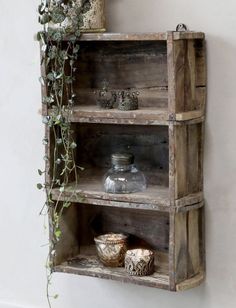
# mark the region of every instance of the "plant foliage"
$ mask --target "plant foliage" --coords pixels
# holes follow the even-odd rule
[[[39,21],[44,30],[38,33],[38,38],[41,48],[41,63],[44,68],[45,73],[40,76],[40,81],[43,87],[45,95],[42,97],[42,101],[45,106],[47,111],[47,115],[43,117],[43,122],[46,126],[46,133],[43,142],[47,150],[44,158],[46,166],[44,171],[38,169],[38,174],[41,176],[45,175],[45,181],[36,185],[39,190],[44,189],[46,193],[46,200],[41,212],[42,215],[49,215],[50,231],[52,235],[50,239],[50,250],[47,262],[47,295],[49,307],[51,307],[50,297],[57,299],[58,295],[50,296],[49,291],[49,287],[51,280],[51,271],[56,255],[55,248],[62,235],[60,227],[60,222],[63,211],[71,205],[71,199],[76,193],[74,192],[67,198],[63,196],[64,202],[59,202],[61,195],[65,194],[65,188],[72,178],[78,183],[77,167],[75,159],[76,140],[74,140],[72,127],[70,120],[76,97],[73,86],[76,72],[76,62],[80,48],[78,42],[80,35],[80,30],[83,25],[83,14],[87,12],[91,7],[90,0],[82,0],[79,5],[77,0],[41,0],[38,10],[39,16]],[[52,190],[56,187],[59,189],[60,195],[56,202],[52,197]],[[54,147],[51,155],[48,146],[49,140]]]

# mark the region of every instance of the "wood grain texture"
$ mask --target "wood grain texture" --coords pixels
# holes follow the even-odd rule
[[[61,225],[64,234],[56,247],[56,255],[54,271],[111,279],[175,291],[183,290],[197,286],[204,280],[205,264],[205,245],[203,183],[203,160],[204,122],[206,99],[206,52],[204,34],[190,31],[141,34],[136,33],[130,34],[83,34],[80,41],[81,49],[77,64],[78,74],[75,84],[77,102],[71,117],[72,127],[78,144],[76,160],[80,166],[85,167],[85,171],[80,173],[79,185],[75,187],[73,181],[61,194],[56,187],[52,192],[53,200],[69,200],[75,203],[63,214]],[[141,246],[154,249],[157,257],[155,274],[148,277],[129,277],[123,269],[113,269],[105,268],[97,261],[93,239],[95,235],[111,231],[131,234],[131,246]],[[105,194],[102,185],[102,177],[110,166],[110,155],[117,151],[129,151],[134,153],[137,165],[147,176],[149,186],[146,192],[126,195]],[[100,89],[104,78],[110,80],[110,89],[118,91],[125,89],[140,92],[140,109],[136,111],[123,112],[116,110],[101,110],[96,107],[96,96],[93,92]],[[45,151],[49,159],[46,165],[46,170],[52,170],[53,158],[53,145],[50,130],[46,128],[45,136],[49,141]],[[51,224],[52,213],[48,213],[51,233],[49,240],[53,240]],[[47,115],[51,112],[43,104],[42,114]],[[46,181],[51,182],[50,173],[46,173]],[[47,89],[42,87],[42,96],[46,95]],[[42,65],[42,76],[47,73]]]
[[[82,178],[86,171],[92,175],[96,172],[96,167],[99,173],[100,171],[101,180],[102,182],[102,177],[111,166],[111,155],[114,153],[128,152],[133,154],[135,158],[135,164],[138,168],[140,170],[145,173],[146,178],[149,185],[155,185],[168,186],[168,170],[169,166],[168,161],[168,153],[169,149],[168,142],[168,131],[167,127],[161,126],[143,126],[121,125],[123,126],[102,124],[94,125],[81,124],[81,125],[76,126],[77,134],[77,143],[78,145],[77,158],[80,165],[85,168],[85,172],[80,172]]]
[[[188,256],[187,235],[188,237],[187,230],[187,213],[180,213],[175,215],[175,243],[174,241],[175,249],[175,282],[178,283],[184,280],[188,277]]]
[[[205,278],[205,274],[203,271],[193,277],[182,282],[176,285],[176,291],[183,291],[198,287],[200,285],[204,282]]]
[[[200,256],[199,229],[199,213],[200,213],[198,209],[194,210],[192,210],[188,212],[188,270],[188,278],[189,278],[200,272]]]
[[[150,276],[138,277],[132,277],[127,274],[124,268],[118,268],[112,269],[104,266],[99,262],[95,256],[80,255],[75,259],[54,268],[55,273],[56,272],[70,273],[75,274],[108,279],[140,285],[169,290],[169,282],[168,271],[166,271],[166,266],[168,269],[168,256],[165,254],[161,254],[159,253],[157,257],[159,261],[159,265],[156,265],[156,268],[154,274]]]
[[[203,189],[203,149],[203,123],[197,123],[195,124],[190,124],[186,125],[174,126],[174,141],[172,140],[175,146],[173,148],[175,159],[175,172],[174,176],[175,194],[175,199],[179,199],[191,194],[201,192]]]
[[[60,229],[62,233],[59,243],[58,241],[55,246],[55,252],[56,250],[54,261],[54,265],[58,265],[75,256],[79,253],[79,242],[78,229],[79,225],[78,213],[76,205],[72,204],[68,209],[64,209],[63,214],[61,217],[60,224]]]
[[[193,39],[187,40],[182,39],[175,41],[172,34],[170,33],[167,41],[168,67],[168,72],[169,108],[169,112],[172,114],[199,110],[203,116],[205,111],[205,97],[203,93],[201,100],[199,98],[199,91],[205,91],[206,81],[206,77],[205,44],[204,40],[197,40]]]
[[[80,89],[101,89],[104,78],[109,81],[109,87],[112,89],[137,89],[141,91],[151,89],[158,87],[165,87],[168,85],[167,66],[167,51],[165,42],[156,42],[144,41],[142,42],[95,42],[97,43],[91,42],[81,43],[81,47],[78,59],[77,66],[79,74],[74,84],[75,91],[79,94]]]
[[[103,33],[82,33],[82,34],[79,40],[82,41],[146,41],[144,40],[151,41],[158,41],[158,40],[162,41],[167,40],[168,34],[169,32],[173,32],[173,36],[174,40],[184,39],[188,40],[189,39],[204,39],[206,35],[202,32],[195,32],[191,31],[181,32],[170,31],[168,32],[152,32],[142,33],[138,32],[130,33],[111,33],[107,32]],[[64,39],[64,41],[71,40],[71,39],[68,35],[68,37]]]

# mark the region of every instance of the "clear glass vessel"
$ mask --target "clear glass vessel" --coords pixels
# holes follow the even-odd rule
[[[131,154],[126,154],[128,153],[122,154],[118,153],[112,155],[112,167],[105,176],[104,181],[104,186],[105,192],[109,193],[118,194],[125,194],[139,192],[143,191],[147,188],[146,179],[143,173],[137,169],[134,165],[134,156]]]

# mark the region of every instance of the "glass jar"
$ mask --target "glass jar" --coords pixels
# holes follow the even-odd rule
[[[126,153],[124,154],[117,153],[112,155],[112,167],[105,176],[104,181],[104,186],[105,192],[115,194],[126,194],[144,191],[147,187],[145,175],[140,171],[133,165],[134,161],[134,155]]]

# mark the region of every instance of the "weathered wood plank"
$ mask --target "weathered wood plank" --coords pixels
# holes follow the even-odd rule
[[[132,92],[139,92],[139,97],[138,95],[139,103],[139,107],[142,108],[151,107],[154,109],[162,109],[166,108],[167,110],[168,100],[168,90],[167,86],[163,87],[158,87],[136,88],[130,88],[129,90]],[[90,105],[95,107],[97,102],[97,97],[96,93],[97,93],[99,89],[95,88],[78,88],[77,87],[76,92],[77,97],[76,102],[79,106],[82,105]],[[117,93],[125,89],[119,89],[109,88],[109,91],[114,91]]]
[[[188,275],[188,250],[187,235],[188,237],[187,230],[187,213],[179,213],[175,215],[175,240],[174,244],[175,248],[175,282],[178,283],[186,279]]]
[[[90,200],[94,205],[97,199],[103,201],[107,201],[114,205],[116,204],[112,202],[125,202],[127,206],[132,203],[132,206],[137,207],[133,203],[141,204],[141,205],[155,209],[155,205],[158,206],[169,206],[168,189],[167,187],[157,186],[153,185],[148,187],[148,189],[144,192],[129,194],[109,194],[104,192],[101,181],[101,178],[81,178],[78,186],[76,187],[73,183],[66,188],[64,194],[60,193],[59,189],[53,189],[52,193],[53,199],[59,198],[60,200],[67,199],[70,197],[73,202],[77,202],[86,203]]]
[[[166,40],[167,36],[167,32],[150,33],[152,32],[148,33],[98,33],[83,33],[81,36],[80,40],[83,41],[156,41],[160,40],[161,41]]]
[[[185,196],[187,191],[186,192],[187,182],[187,172],[188,168],[187,163],[187,149],[186,145],[187,139],[187,129],[188,129],[186,125],[181,125],[183,126],[176,126],[175,137],[176,156],[175,165],[175,199],[178,199]]]
[[[202,117],[204,116],[204,111],[202,110],[196,110],[194,111],[190,111],[181,113],[177,113],[175,116],[176,121],[186,121]]]
[[[176,285],[176,291],[183,291],[200,286],[204,281],[205,279],[205,274],[202,270],[200,273],[189,279],[187,279],[184,281]]]
[[[169,281],[168,272],[165,271],[167,260],[168,258],[166,254],[162,254],[158,253],[157,260],[159,260],[159,264],[156,265],[156,269],[153,275],[149,276],[139,277],[135,277],[129,276],[126,272],[124,268],[111,268],[105,267],[99,262],[95,256],[80,255],[76,258],[70,261],[55,267],[53,271],[58,272],[69,273],[94,277],[115,280],[123,282],[152,287],[169,290]]]
[[[60,225],[60,229],[62,233],[60,239],[60,241],[56,243],[55,248],[54,265],[58,265],[75,256],[79,253],[78,228],[79,219],[78,218],[78,211],[76,205],[72,204],[68,209],[64,209],[63,211],[63,215],[61,216]]]
[[[159,41],[157,40],[163,41],[167,40],[168,32],[156,32],[138,33],[140,32],[132,33],[114,33],[104,32],[106,33],[100,32],[102,33],[82,33],[82,34],[79,40],[82,41],[146,41],[144,40],[151,41]],[[173,34],[174,40],[184,39],[188,40],[189,39],[203,39],[205,38],[205,34],[201,32],[185,31],[187,32],[177,32],[173,31]],[[68,37],[63,40],[65,41],[70,40],[70,39],[69,35]]]
[[[183,111],[190,111],[194,110],[195,107],[196,109],[196,57],[195,42],[194,40],[190,40],[185,43],[185,61],[184,82],[184,107]]]
[[[176,207],[183,207],[195,204],[203,201],[203,191],[191,194],[190,194],[186,196],[176,200],[175,203]]]
[[[200,256],[199,229],[199,211],[197,208],[196,210],[192,210],[188,212],[188,278],[190,278],[196,274],[198,274],[200,270]]]
[[[188,40],[199,39],[203,39],[205,38],[205,34],[202,32],[185,31],[183,32],[173,32],[173,36],[174,40],[184,40],[182,39]]]
[[[141,42],[98,42],[95,44],[92,42],[82,43],[77,64],[78,71],[79,73],[74,84],[74,90],[79,94],[80,89],[90,88],[91,89],[102,89],[103,81],[105,79],[109,81],[109,87],[112,89],[123,89],[123,90],[131,88],[140,89],[161,87],[165,87],[168,85],[167,66],[167,51],[165,42],[156,42],[145,41]]]

